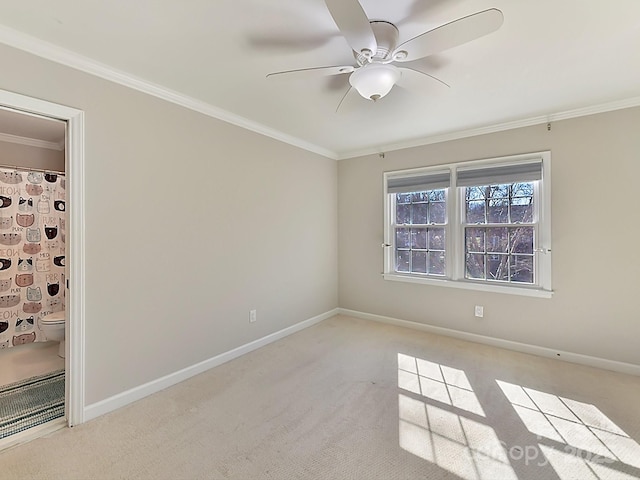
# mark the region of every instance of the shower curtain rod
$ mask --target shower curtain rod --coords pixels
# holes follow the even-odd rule
[[[22,171],[33,172],[48,173],[60,175],[66,175],[64,171],[58,171],[47,169],[42,169],[27,167],[12,165],[4,165],[0,164],[0,168],[3,168],[18,171],[18,170]]]

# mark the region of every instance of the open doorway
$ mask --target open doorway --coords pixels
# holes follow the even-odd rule
[[[0,366],[9,376],[0,378],[0,388],[13,380],[16,385],[28,384],[32,378],[45,378],[46,395],[54,396],[50,384],[57,382],[57,390],[64,390],[64,405],[60,417],[69,427],[83,422],[84,402],[84,306],[83,133],[83,113],[79,110],[0,90],[0,191],[0,205],[5,205],[6,212],[0,207],[0,226],[10,230],[0,230],[0,266],[7,265],[5,275],[0,275],[0,288],[7,285],[9,292],[0,294],[0,317],[6,317],[7,331],[0,340],[0,345],[10,342],[0,352]],[[31,283],[39,275],[45,283],[41,286]],[[24,432],[12,436],[23,436],[31,424],[27,422]],[[2,253],[10,254],[3,263]],[[57,324],[56,330],[51,327],[52,322]],[[64,380],[60,384],[60,371]]]
[[[17,111],[13,109],[0,108],[0,403],[0,440],[64,417],[65,395],[65,331],[66,319],[65,300],[66,230],[65,121]]]

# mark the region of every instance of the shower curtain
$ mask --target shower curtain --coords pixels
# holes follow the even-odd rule
[[[19,345],[46,340],[39,326],[39,319],[48,314],[64,310],[65,273],[65,177],[59,174],[23,171],[0,167],[0,348],[7,348]]]

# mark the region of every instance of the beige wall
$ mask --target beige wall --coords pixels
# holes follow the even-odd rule
[[[0,45],[0,60],[3,66],[0,88],[79,109],[85,111],[86,239],[86,401],[88,405],[156,379],[337,307],[337,167],[336,162],[180,107],[161,100]],[[249,309],[257,309],[258,322],[248,323]]]
[[[19,144],[15,143],[0,141],[0,166],[16,166],[39,169],[58,171],[65,171],[65,158],[64,151],[60,151]]]
[[[640,107],[552,123],[551,132],[543,125],[387,153],[383,160],[376,155],[339,161],[339,304],[344,308],[540,346],[640,365],[640,309],[637,299],[640,293],[640,224],[638,220],[638,179],[640,175]],[[384,171],[531,152],[552,150],[552,199],[553,299],[543,299],[387,281],[381,278],[382,264],[383,212],[382,175]],[[484,319],[474,318],[474,305],[484,305]]]

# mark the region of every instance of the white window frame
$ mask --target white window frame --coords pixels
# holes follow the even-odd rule
[[[384,259],[384,269],[383,276],[385,280],[415,283],[473,290],[546,298],[550,298],[553,294],[551,283],[551,157],[550,150],[519,155],[507,156],[413,169],[387,172],[383,173],[384,205],[384,239],[383,243]],[[464,188],[457,186],[457,169],[468,167],[483,167],[504,166],[534,161],[542,159],[542,179],[536,183],[534,193],[537,222],[534,247],[534,263],[536,284],[495,283],[484,280],[473,280],[465,278],[465,257],[463,216],[464,208]],[[445,276],[441,277],[412,273],[402,273],[394,271],[395,246],[394,224],[395,220],[395,195],[387,192],[388,180],[423,174],[449,169],[451,186],[446,190],[447,217],[445,226],[446,244],[446,253]]]

